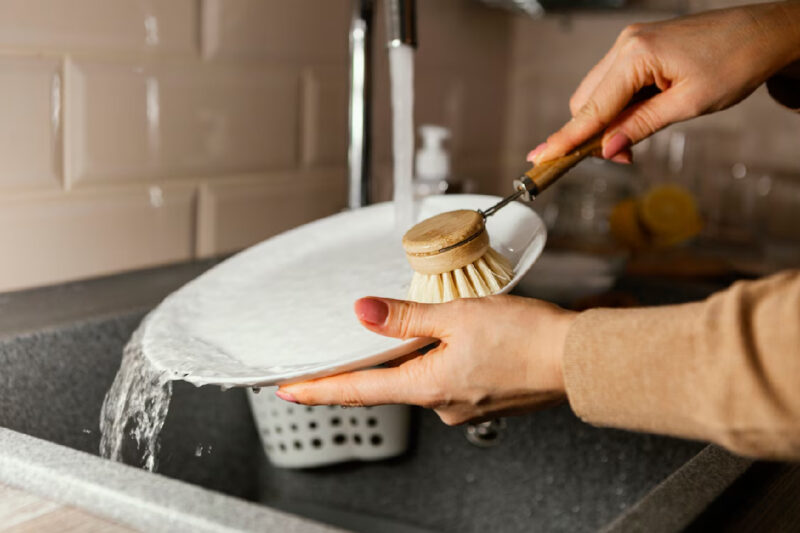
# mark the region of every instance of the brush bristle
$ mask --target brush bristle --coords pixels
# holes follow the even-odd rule
[[[513,276],[513,268],[510,262],[502,255],[490,247],[486,254],[474,262],[456,270],[440,274],[427,275],[414,272],[408,293],[408,300],[424,303],[441,303],[453,300],[457,298],[470,298],[486,296],[497,293],[510,282]]]

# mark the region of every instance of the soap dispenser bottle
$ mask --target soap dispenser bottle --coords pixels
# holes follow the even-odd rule
[[[422,141],[422,147],[416,152],[415,165],[414,194],[417,199],[433,195],[442,194],[447,191],[450,168],[449,155],[443,145],[444,140],[450,137],[450,131],[444,127],[428,124],[421,125],[419,129]]]

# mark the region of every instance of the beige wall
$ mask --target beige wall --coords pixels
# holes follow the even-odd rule
[[[298,224],[336,212],[346,205],[347,36],[351,0],[0,0],[0,292],[231,252]],[[420,4],[417,119],[452,126],[459,171],[479,179],[498,169],[506,91],[505,60],[511,17],[468,0],[422,0]],[[384,19],[379,12],[376,21],[376,192],[385,200],[390,181],[388,70],[383,52]]]
[[[568,99],[586,73],[608,50],[621,30],[628,24],[672,17],[670,13],[644,12],[618,12],[601,14],[582,13],[565,16],[547,16],[539,20],[515,17],[512,27],[511,63],[509,109],[505,150],[507,171],[516,172],[524,163],[524,155],[569,119]],[[754,167],[800,173],[800,117],[783,109],[773,101],[763,87],[742,103],[728,110],[673,126],[670,130],[681,129],[690,133],[689,141],[704,142],[721,132],[733,140],[722,149],[709,153],[706,162],[723,164],[741,162]],[[692,12],[744,3],[733,0],[694,0],[689,2]]]
[[[286,229],[341,210],[346,204],[347,34],[350,0],[0,0],[0,292],[233,252]],[[449,126],[455,179],[471,182],[480,192],[506,192],[509,178],[525,167],[524,154],[568,118],[567,99],[583,74],[601,56],[624,25],[655,15],[579,14],[532,20],[485,7],[472,0],[418,0],[419,49],[416,60],[416,122]],[[725,128],[747,133],[741,157],[759,164],[799,169],[800,120],[774,105],[762,92],[738,108],[694,123],[691,127]],[[391,175],[389,87],[381,0],[375,23],[374,192],[379,201],[390,198]]]
[[[345,205],[346,72],[348,8],[347,0],[264,2],[256,0],[116,0],[0,0],[0,254],[0,290],[16,289],[229,252],[291,226],[337,211]]]
[[[502,10],[487,8],[474,0],[417,0],[419,46],[415,59],[415,124],[433,123],[449,127],[453,137],[446,143],[452,158],[454,180],[470,183],[479,190],[490,190],[502,175],[502,148],[505,144],[509,65],[513,16]],[[375,155],[373,168],[376,178],[376,198],[387,201],[391,196],[391,142],[388,61],[384,53],[376,53],[375,112]],[[378,12],[377,41],[384,42],[383,12]],[[384,2],[377,0],[380,9]]]

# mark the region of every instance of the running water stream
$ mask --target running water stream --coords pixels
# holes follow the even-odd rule
[[[122,462],[124,451],[126,457],[136,453],[135,461],[150,472],[157,468],[157,455],[159,447],[159,435],[167,415],[172,392],[172,384],[165,374],[154,369],[145,356],[142,343],[143,332],[146,325],[146,318],[129,341],[124,350],[120,368],[111,387],[107,393],[101,409],[100,428],[101,432],[100,453],[102,457]],[[135,443],[135,449],[125,449],[131,442]]]
[[[393,197],[395,209],[395,229],[401,235],[412,226],[416,218],[413,193],[414,129],[413,122],[414,48],[408,45],[390,46],[389,53],[392,111],[393,173]]]
[[[136,462],[149,471],[156,470],[160,433],[167,415],[172,392],[172,384],[166,373],[155,370],[147,359],[142,342],[143,333],[147,322],[146,318],[134,334],[125,348],[120,368],[102,406],[100,422],[101,435],[100,452],[101,456],[117,461]],[[413,103],[413,79],[414,49],[406,44],[389,48],[392,108],[394,173],[395,228],[401,236],[415,221],[415,208],[413,196],[413,158],[414,152]]]

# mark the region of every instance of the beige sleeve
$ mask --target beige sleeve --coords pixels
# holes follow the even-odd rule
[[[589,423],[712,441],[741,454],[766,458],[800,459],[800,271],[788,271],[762,280],[736,283],[728,289],[698,303],[638,309],[597,309],[582,313],[570,327],[565,348],[564,370],[568,399],[575,413]]]
[[[784,69],[767,80],[766,85],[768,92],[772,98],[782,105],[794,111],[800,111],[800,62],[795,62]]]

